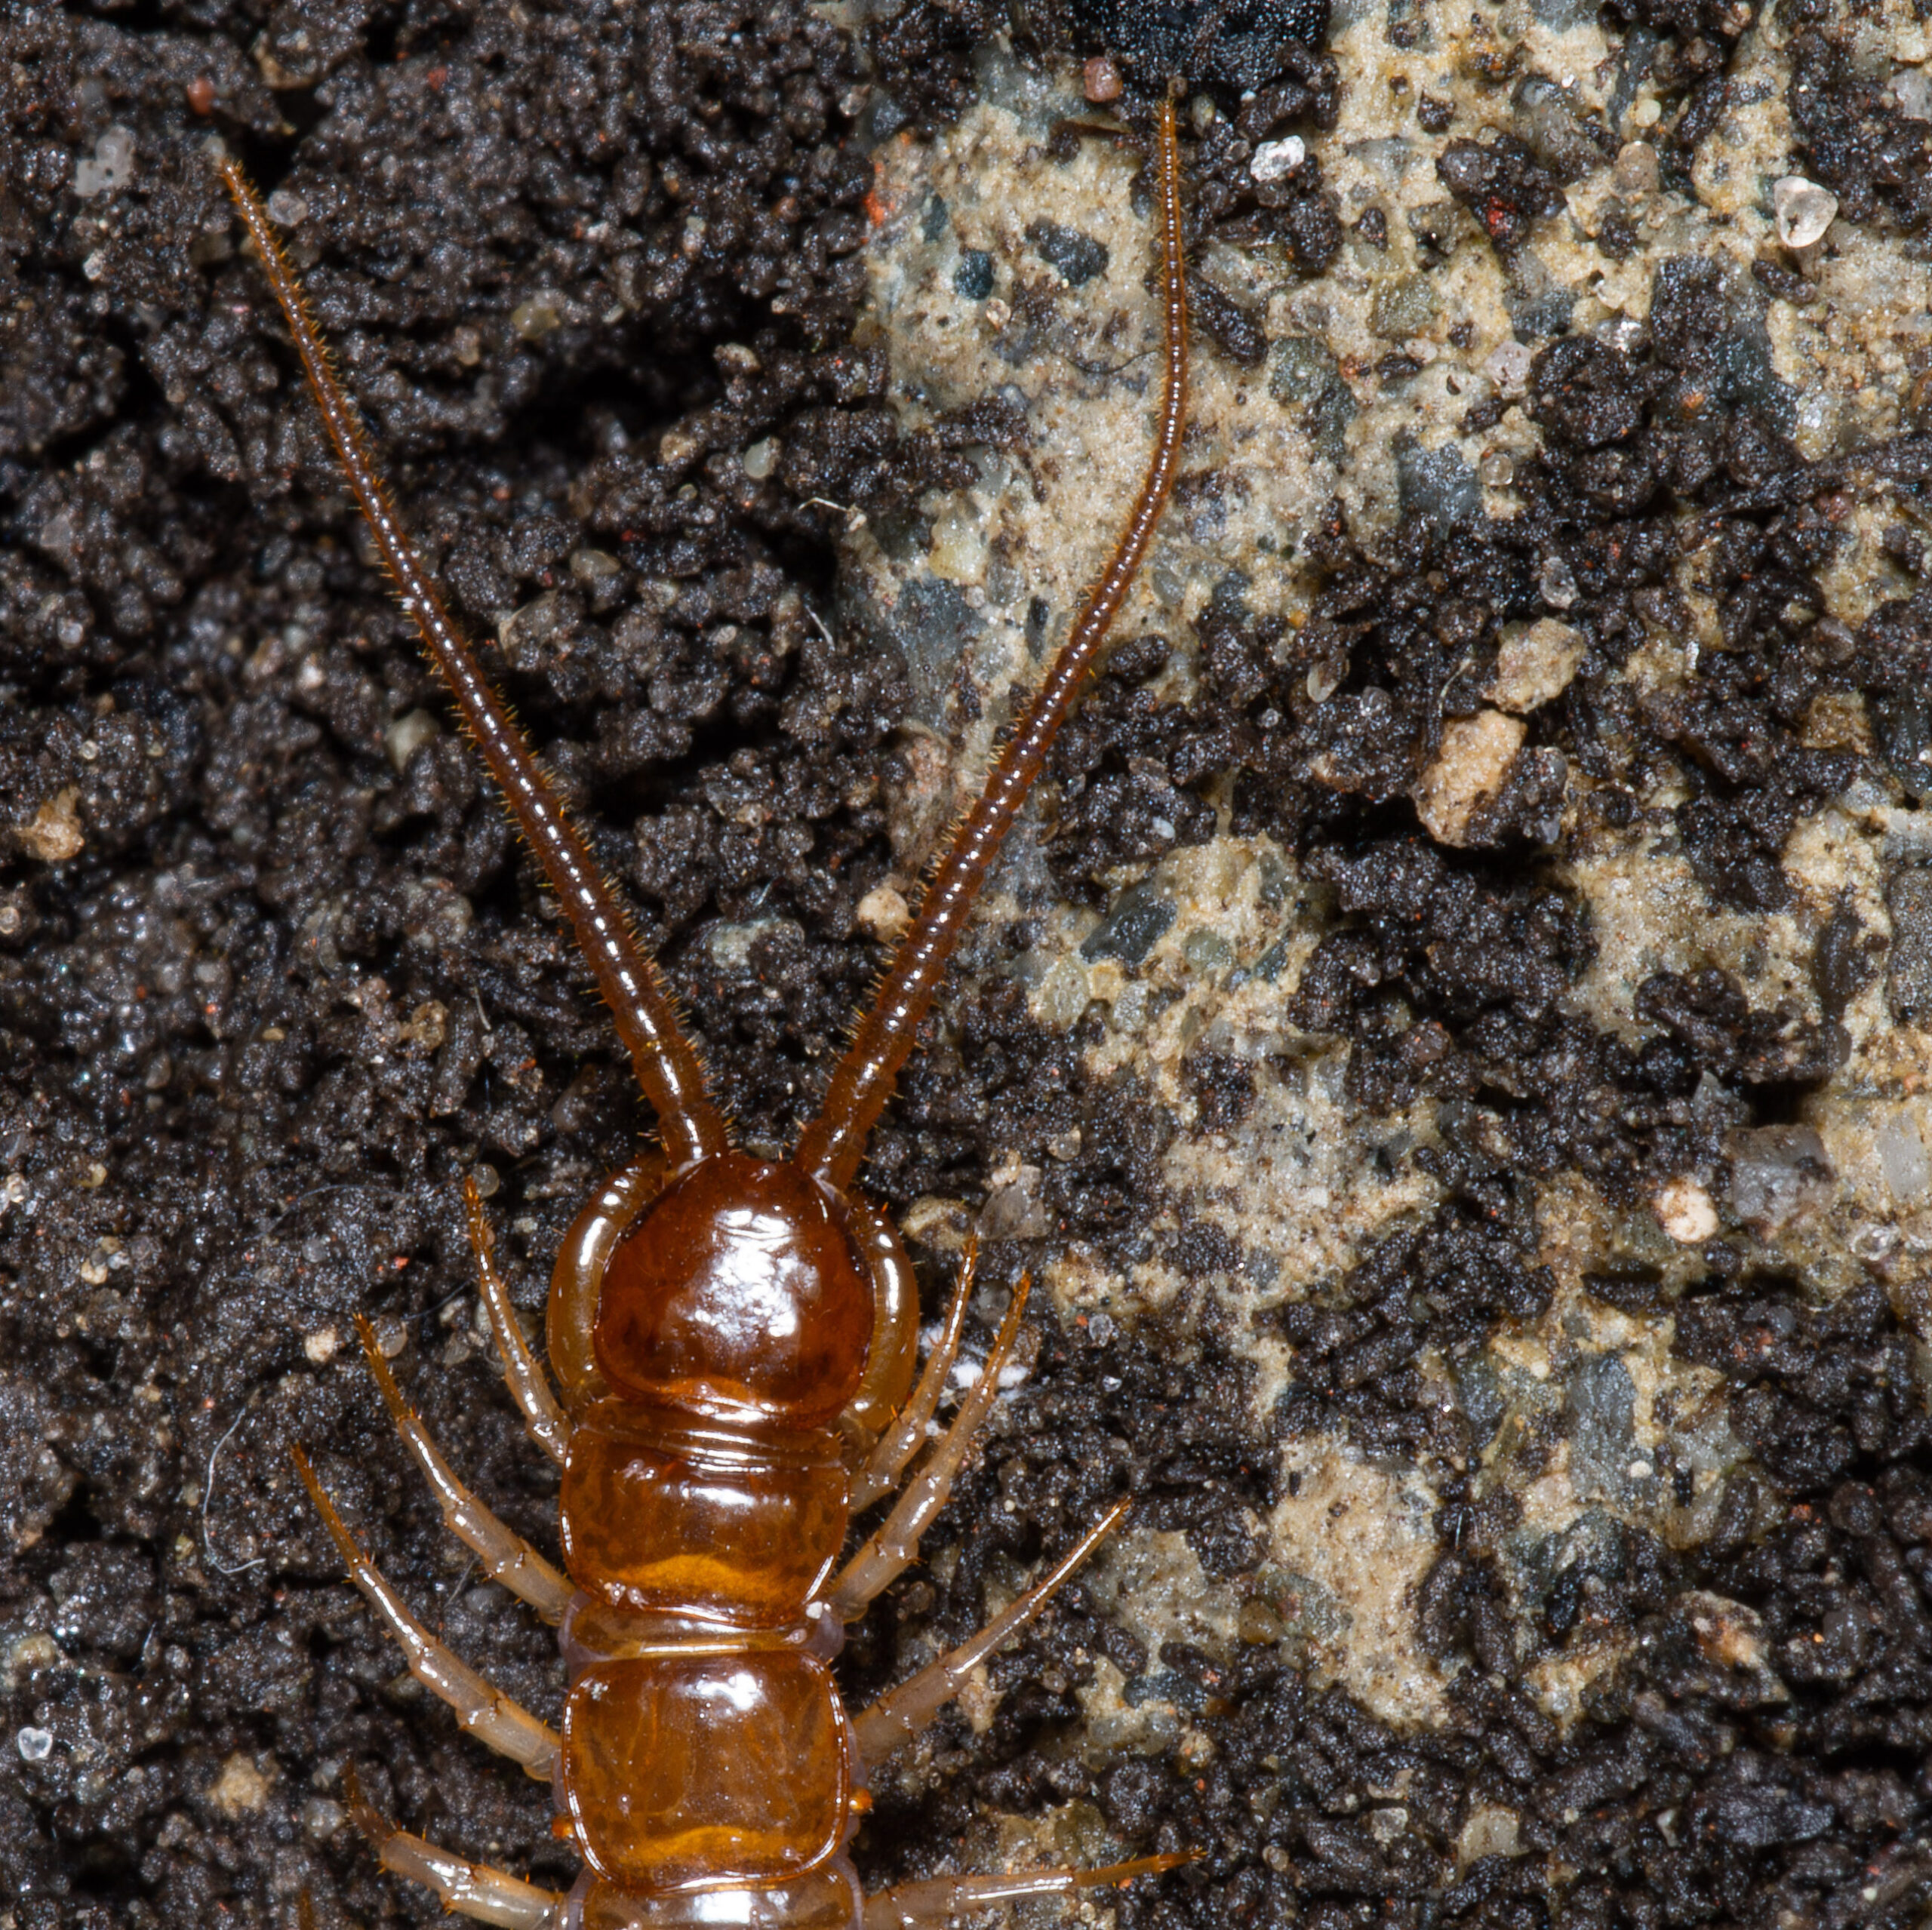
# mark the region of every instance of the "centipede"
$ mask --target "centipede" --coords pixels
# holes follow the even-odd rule
[[[1118,1501],[1026,1592],[972,1637],[858,1710],[847,1708],[834,1667],[847,1629],[913,1561],[992,1407],[1020,1332],[1028,1283],[1017,1283],[983,1369],[943,1432],[934,1425],[974,1291],[974,1249],[968,1246],[940,1337],[920,1364],[918,1283],[899,1231],[857,1187],[864,1153],[1004,841],[1107,641],[1173,490],[1187,415],[1188,312],[1174,88],[1155,104],[1150,153],[1161,378],[1146,468],[1106,561],[938,860],[915,917],[788,1157],[762,1157],[739,1146],[710,1089],[703,1059],[614,889],[444,601],[406,527],[265,207],[235,159],[217,161],[284,318],[328,440],[402,606],[571,927],[655,1117],[657,1142],[610,1176],[582,1209],[556,1258],[547,1309],[547,1368],[518,1326],[476,1182],[463,1188],[469,1233],[504,1378],[536,1447],[558,1467],[561,1569],[490,1511],[459,1477],[410,1406],[365,1320],[360,1333],[378,1391],[450,1529],[491,1577],[557,1630],[568,1685],[557,1728],[497,1689],[428,1629],[365,1552],[303,1452],[293,1451],[301,1480],[353,1581],[404,1653],[411,1673],[472,1736],[552,1788],[556,1832],[580,1857],[582,1875],[563,1893],[457,1855],[389,1821],[350,1783],[351,1809],[385,1870],[431,1889],[449,1910],[510,1930],[910,1930],[994,1905],[1158,1876],[1189,1859],[1175,1851],[1108,1865],[928,1877],[864,1895],[851,1853],[872,1770],[931,1723],[982,1660],[1032,1621],[1129,1509]],[[854,1520],[891,1498],[882,1522],[853,1545]]]

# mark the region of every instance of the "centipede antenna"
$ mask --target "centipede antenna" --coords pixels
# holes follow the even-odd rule
[[[885,979],[831,1077],[818,1116],[806,1127],[795,1157],[798,1164],[838,1190],[855,1179],[871,1129],[889,1096],[987,874],[1042,767],[1060,726],[1084,684],[1146,555],[1177,474],[1186,410],[1187,309],[1174,103],[1167,94],[1158,106],[1155,149],[1164,328],[1164,386],[1155,446],[1141,488],[1107,566],[1088,592],[1067,640],[993,765],[979,798],[955,831]]]
[[[640,1086],[657,1113],[666,1151],[675,1168],[726,1148],[729,1134],[709,1096],[702,1059],[682,1027],[658,969],[640,945],[625,911],[503,701],[481,669],[469,642],[451,618],[392,501],[355,407],[342,389],[297,278],[257,193],[238,163],[223,155],[217,166],[245,225],[296,346],[309,387],[343,473],[361,510],[405,610],[451,691],[461,717],[567,914],[632,1059]]]

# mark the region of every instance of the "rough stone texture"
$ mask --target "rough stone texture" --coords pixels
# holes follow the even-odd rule
[[[1033,1015],[1088,1078],[1129,1081],[1169,1120],[1154,1206],[1127,1238],[1078,1238],[1047,1268],[1066,1314],[1171,1332],[1178,1319],[1245,1361],[1278,1474],[1232,1588],[1174,1551],[1124,1551],[1096,1593],[1132,1601],[1136,1632],[1204,1652],[1221,1726],[1174,1701],[1215,1899],[1137,1901],[1147,1920],[1823,1921],[1875,1858],[1897,1881],[1866,1905],[1910,1913],[1932,1867],[1917,1834],[1928,1791],[1849,1739],[1883,1735],[1909,1755],[1925,1718],[1908,1632],[1925,1612],[1917,1585],[1854,1674],[1822,1695],[1792,1673],[1810,1639],[1801,1571],[1849,1590],[1862,1557],[1797,1551],[1841,1484],[1926,1476],[1927,1326],[1915,1229],[1932,1185],[1917,1096],[1932,995],[1918,807],[1932,730],[1909,690],[1926,660],[1922,23],[1904,10],[1647,17],[1627,32],[1589,8],[1343,10],[1330,48],[1343,81],[1332,115],[1248,125],[1236,98],[1194,104],[1211,182],[1283,179],[1279,142],[1305,140],[1304,183],[1346,238],[1314,264],[1198,216],[1199,306],[1253,319],[1250,335],[1208,322],[1195,362],[1195,410],[1174,509],[990,917]],[[1140,157],[1063,124],[1081,112],[1075,75],[983,55],[979,102],[931,143],[882,150],[872,313],[913,424],[998,392],[1024,415],[964,490],[848,538],[856,619],[897,641],[915,665],[915,716],[967,753],[962,785],[1103,556],[1147,446],[1155,315],[1133,239]],[[1370,1723],[1356,1779],[1327,1784],[1296,1747],[1254,1738],[1323,1696],[1324,1723]],[[1867,211],[1786,248],[1774,186],[1801,171]],[[1858,1334],[1834,1391],[1787,1400],[1764,1384],[1812,1357],[1800,1332]],[[1147,1735],[1145,1692],[1103,1673],[1082,1699],[1094,1735]],[[1708,1336],[1790,1334],[1789,1369],[1747,1368]],[[897,853],[909,887],[947,810],[923,808]],[[1078,286],[1041,236],[1097,244]],[[1876,1694],[1887,1713],[1860,1724],[1841,1698]]]
[[[998,1284],[1029,1265],[1044,1288],[1026,1378],[999,1410],[931,1554],[854,1633],[855,1698],[961,1639],[1124,1489],[1133,1525],[1012,1652],[878,1778],[860,1865],[872,1881],[1129,1849],[1193,1848],[1202,1859],[1123,1898],[1124,1923],[1898,1925],[1922,1916],[1932,1877],[1932,312],[1925,158],[1932,41],[1907,7],[1724,4],[1338,10],[1327,54],[1299,54],[1253,100],[1223,85],[1187,112],[1198,404],[1183,476],[1121,643],[1057,753],[875,1148],[867,1183],[908,1228],[935,1308],[968,1231]],[[271,199],[451,597],[576,801],[702,1032],[724,1096],[751,1139],[776,1143],[797,1121],[971,772],[1103,555],[1146,447],[1149,294],[1138,155],[1062,126],[1091,116],[1045,12],[1049,58],[998,39],[1008,11],[915,2],[894,16],[637,3],[16,8],[0,22],[0,1925],[291,1925],[306,1889],[321,1930],[438,1913],[427,1894],[381,1877],[347,1826],[343,1772],[414,1828],[546,1881],[570,1863],[546,1806],[399,1675],[294,1486],[286,1447],[315,1452],[346,1511],[406,1593],[469,1658],[546,1713],[555,1652],[531,1618],[472,1573],[380,1423],[352,1321],[366,1312],[415,1400],[482,1492],[553,1547],[554,1483],[522,1438],[481,1343],[457,1183],[475,1172],[534,1320],[564,1228],[645,1123],[553,912],[512,842],[370,564],[252,268],[205,164],[219,137]],[[1508,677],[1527,740],[1504,782],[1440,847],[1417,815],[1445,733]],[[1774,185],[1820,183],[1839,211],[1820,242],[1780,245]]]

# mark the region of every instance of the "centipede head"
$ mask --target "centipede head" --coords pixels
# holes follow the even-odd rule
[[[702,1160],[675,1180],[614,1246],[605,1274],[592,1339],[596,1362],[614,1393],[624,1399],[723,1418],[754,1418],[795,1429],[829,1425],[854,1396],[863,1377],[873,1326],[872,1295],[841,1201],[797,1168],[731,1150]]]

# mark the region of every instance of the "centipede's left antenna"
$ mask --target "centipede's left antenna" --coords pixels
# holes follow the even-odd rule
[[[407,613],[450,690],[471,735],[566,913],[629,1053],[641,1089],[656,1111],[668,1160],[674,1169],[727,1148],[729,1132],[710,1098],[699,1051],[684,1031],[658,969],[639,944],[629,917],[505,704],[485,675],[467,639],[451,619],[393,505],[353,405],[343,391],[302,292],[260,198],[239,164],[225,155],[217,163],[281,309],[326,430]]]

